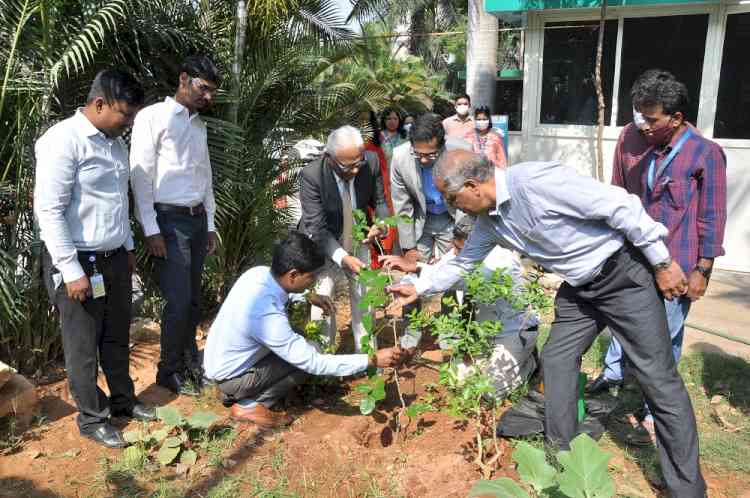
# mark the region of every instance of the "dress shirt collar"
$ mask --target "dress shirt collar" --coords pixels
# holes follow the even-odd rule
[[[86,137],[90,137],[98,135],[106,138],[106,135],[94,126],[91,122],[83,113],[83,107],[78,108],[75,114],[75,120],[76,126],[81,133]]]
[[[488,212],[491,215],[496,215],[500,210],[501,205],[510,200],[510,193],[508,188],[507,169],[505,168],[494,168],[495,176],[496,200],[496,210]]]
[[[165,101],[174,115],[180,114],[184,112],[187,116],[189,120],[199,117],[199,112],[195,112],[191,114],[187,108],[175,100],[173,97],[167,96],[165,99]]]
[[[284,290],[274,277],[269,267],[267,270],[267,279],[269,283],[269,290],[271,294],[279,299],[282,305],[286,304],[289,298],[289,294]]]

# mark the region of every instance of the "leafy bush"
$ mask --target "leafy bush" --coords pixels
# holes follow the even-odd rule
[[[526,498],[537,497],[608,498],[615,495],[615,488],[607,466],[612,455],[601,449],[595,441],[585,434],[580,434],[571,443],[571,451],[558,451],[556,458],[562,470],[558,470],[548,463],[545,452],[523,441],[518,444],[512,458],[517,463],[517,470],[525,486],[522,486],[508,478],[500,478],[496,480],[479,480],[471,490],[468,497]]]

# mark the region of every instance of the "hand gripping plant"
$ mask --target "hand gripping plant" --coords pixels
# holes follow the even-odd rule
[[[449,401],[449,410],[452,415],[473,420],[476,433],[476,455],[475,462],[486,478],[490,476],[497,460],[501,455],[495,430],[497,402],[493,385],[488,376],[480,371],[477,361],[492,354],[493,338],[502,332],[503,324],[498,320],[477,320],[477,311],[480,306],[494,306],[499,299],[505,299],[517,309],[531,309],[545,304],[545,297],[536,281],[531,281],[521,289],[515,288],[510,275],[499,269],[488,275],[478,268],[464,276],[466,303],[460,304],[452,297],[444,297],[443,302],[450,311],[438,316],[431,316],[423,311],[413,311],[409,317],[411,325],[416,329],[426,329],[441,341],[451,346],[451,360],[442,366],[440,372],[440,383],[446,387],[451,394]],[[459,376],[458,366],[462,363],[471,365],[464,377]],[[485,440],[484,435],[491,432],[491,440]]]

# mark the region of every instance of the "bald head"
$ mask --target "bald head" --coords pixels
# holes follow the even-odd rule
[[[463,187],[467,180],[473,180],[479,183],[484,183],[490,180],[494,174],[494,167],[491,162],[483,156],[467,150],[460,149],[448,151],[441,155],[436,164],[434,172],[435,176],[439,178],[444,185],[447,192],[453,192],[457,191]]]

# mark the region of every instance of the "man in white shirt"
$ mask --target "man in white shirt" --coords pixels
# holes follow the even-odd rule
[[[217,249],[218,239],[214,221],[215,207],[206,125],[199,117],[199,112],[211,105],[219,82],[218,70],[208,57],[194,56],[187,59],[180,68],[179,85],[174,97],[144,108],[135,119],[131,143],[131,172],[136,216],[143,228],[150,254],[158,260],[160,290],[165,301],[161,324],[161,355],[156,379],[158,384],[177,394],[198,395],[202,378],[195,335],[200,316],[201,278],[205,257]]]
[[[478,321],[499,320],[503,325],[502,332],[494,338],[492,351],[487,357],[478,358],[475,365],[464,363],[458,365],[460,378],[464,378],[476,366],[492,380],[497,399],[501,399],[510,394],[512,390],[525,381],[536,370],[537,362],[534,354],[538,331],[539,317],[537,313],[526,309],[518,309],[511,303],[502,298],[492,305],[477,305],[475,313]],[[419,280],[424,279],[428,281],[443,270],[447,264],[459,254],[473,228],[474,222],[472,217],[464,216],[454,227],[453,249],[445,254],[435,264],[414,263],[403,257],[397,256],[384,256],[380,258],[385,268],[401,270],[409,274],[402,278],[400,284],[415,284]],[[512,278],[514,288],[520,293],[524,284],[523,269],[518,255],[497,245],[486,257],[480,267],[485,277],[489,277],[497,270],[503,270]],[[408,349],[416,346],[421,338],[421,332],[408,329],[402,338],[401,346]],[[459,304],[463,303],[464,294],[462,281],[455,287],[456,299]],[[450,348],[450,340],[440,347]]]
[[[36,179],[34,195],[34,208],[45,249],[43,257],[44,279],[51,301],[59,312],[68,383],[79,412],[77,421],[81,434],[108,447],[117,448],[127,446],[120,431],[108,422],[110,415],[154,420],[154,410],[137,402],[129,369],[129,336],[131,297],[131,276],[135,266],[134,248],[128,213],[128,182],[129,174],[127,152],[119,137],[132,122],[143,101],[143,89],[132,76],[116,70],[106,70],[98,73],[92,85],[85,108],[78,109],[74,115],[50,128],[36,143]],[[98,356],[109,387],[110,397],[97,387]]]
[[[382,368],[396,366],[401,359],[401,350],[397,348],[382,349],[371,357],[364,354],[340,355],[322,354],[311,344],[292,330],[285,309],[291,293],[302,293],[314,285],[317,273],[325,266],[325,255],[309,237],[294,230],[275,247],[271,267],[258,266],[245,272],[236,282],[223,304],[211,328],[204,352],[205,375],[215,382],[225,406],[231,406],[231,415],[235,420],[250,422],[267,429],[288,425],[292,418],[269,409],[291,389],[302,382],[309,375],[349,376],[362,372],[369,368]],[[331,299],[325,296],[310,295],[307,300],[331,313],[335,312]]]
[[[349,125],[335,130],[329,135],[324,156],[305,167],[302,172],[300,198],[302,214],[300,229],[319,244],[328,258],[326,269],[320,276],[316,293],[327,296],[333,296],[336,282],[340,280],[342,268],[349,284],[351,309],[351,324],[356,352],[361,350],[360,340],[367,333],[361,321],[365,311],[360,309],[358,305],[366,290],[356,280],[357,274],[370,264],[370,242],[382,232],[376,227],[372,227],[362,242],[354,241],[353,234],[355,208],[365,213],[369,206],[376,210],[376,215],[382,218],[389,216],[378,159],[374,153],[364,150],[364,143],[360,131]],[[335,340],[336,325],[334,316],[329,316],[325,318],[327,330],[327,339],[330,344]],[[320,308],[314,307],[312,311],[312,320],[323,319]]]

